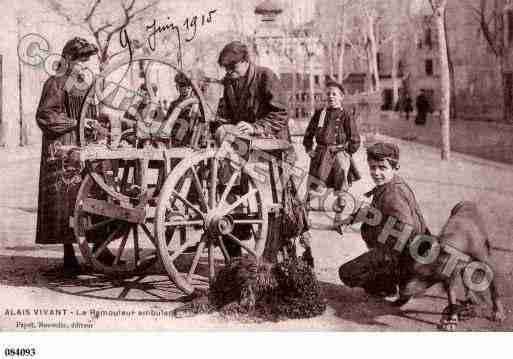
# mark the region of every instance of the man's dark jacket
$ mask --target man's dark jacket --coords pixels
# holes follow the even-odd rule
[[[218,116],[228,121],[229,124],[236,124],[242,121],[248,122],[255,127],[255,137],[274,138],[286,140],[290,140],[290,136],[288,127],[287,108],[286,101],[281,84],[277,76],[270,69],[250,64],[246,75],[240,79],[234,80],[228,77],[223,78],[224,86],[223,96],[220,101],[218,111]]]

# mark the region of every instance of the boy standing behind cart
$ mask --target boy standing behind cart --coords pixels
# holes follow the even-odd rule
[[[333,188],[336,192],[347,191],[350,184],[348,178],[352,164],[351,156],[357,151],[360,145],[360,136],[353,115],[343,108],[343,102],[345,91],[342,85],[331,80],[326,83],[326,94],[328,106],[315,112],[306,130],[303,142],[306,152],[311,157],[310,172],[309,170],[310,180],[309,189],[322,193],[326,187]],[[349,175],[349,180],[358,180],[360,177],[353,178]],[[314,149],[314,138],[316,145]]]

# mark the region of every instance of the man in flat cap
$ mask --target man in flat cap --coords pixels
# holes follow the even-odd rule
[[[358,149],[360,145],[360,137],[353,114],[346,110],[343,106],[343,101],[345,92],[343,86],[329,79],[326,86],[327,107],[316,111],[309,123],[305,132],[303,143],[306,151],[311,158],[310,171],[310,180],[309,189],[322,193],[326,187],[333,188],[336,192],[347,191],[349,186],[348,175],[352,164],[351,157]],[[352,180],[358,180],[358,176]],[[314,149],[314,138],[316,145]]]
[[[277,76],[271,69],[254,65],[250,60],[247,46],[239,41],[235,41],[226,45],[219,54],[218,64],[227,71],[223,80],[224,90],[218,106],[217,114],[219,119],[215,134],[216,139],[220,144],[228,132],[248,136],[290,141],[290,136],[288,124],[286,99],[280,82]],[[245,225],[237,225],[234,229],[234,235],[243,240],[250,238],[251,226]],[[240,247],[228,240],[224,242],[230,255],[235,256],[240,256]],[[247,181],[241,177],[238,191],[242,194],[247,192]],[[227,166],[220,172],[225,172]]]
[[[370,173],[376,187],[365,195],[369,197],[373,196],[371,204],[372,210],[362,207],[354,217],[364,222],[361,227],[361,235],[370,251],[342,265],[339,270],[339,276],[344,284],[351,287],[362,287],[370,294],[382,296],[396,296],[400,292],[402,280],[407,277],[409,267],[408,263],[411,259],[407,243],[401,250],[396,247],[397,233],[390,230],[403,231],[407,234],[407,240],[411,240],[418,234],[429,234],[425,221],[412,189],[397,173],[399,166],[399,149],[396,144],[379,142],[367,148],[367,159]],[[405,304],[401,300],[396,298],[396,304]],[[379,223],[370,219],[378,218]]]
[[[235,126],[236,130],[245,135],[267,138],[275,138],[290,141],[288,123],[286,99],[280,82],[277,76],[271,69],[254,65],[250,60],[247,46],[239,41],[235,41],[226,45],[219,54],[218,64],[226,70],[226,75],[223,80],[224,86],[224,91],[218,107],[218,116],[227,124]]]

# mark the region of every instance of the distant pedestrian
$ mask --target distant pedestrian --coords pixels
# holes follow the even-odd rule
[[[409,121],[410,113],[411,112],[413,111],[413,102],[410,96],[407,94],[404,100],[404,106],[403,110],[404,110],[406,116],[406,120]]]
[[[427,112],[428,114],[430,108],[430,104],[428,99],[423,90],[421,90],[421,92],[417,97],[416,102],[417,112],[417,116],[415,122],[418,125],[424,125],[426,124]]]

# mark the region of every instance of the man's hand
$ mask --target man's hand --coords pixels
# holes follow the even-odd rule
[[[307,151],[307,155],[311,158],[313,158],[315,155],[315,150],[312,149],[312,150]]]
[[[242,121],[243,122],[239,122],[236,126],[236,129],[243,135],[249,135],[247,136],[253,135],[255,131],[254,127],[250,124],[246,122]]]

